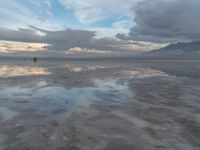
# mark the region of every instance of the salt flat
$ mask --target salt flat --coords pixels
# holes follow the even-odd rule
[[[0,64],[0,150],[103,150],[200,150],[200,71],[199,62],[185,61],[160,61],[134,61],[122,62],[118,61],[100,62],[91,61],[51,62],[46,61],[34,63],[30,61],[18,61],[14,62],[2,61]]]

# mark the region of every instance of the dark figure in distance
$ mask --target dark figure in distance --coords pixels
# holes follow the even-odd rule
[[[33,60],[33,62],[37,62],[37,57],[34,57]]]

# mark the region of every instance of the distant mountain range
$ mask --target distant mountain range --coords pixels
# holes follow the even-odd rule
[[[199,54],[200,56],[200,42],[196,42],[198,41],[194,42],[184,43],[185,42],[179,43],[171,44],[163,48],[156,50],[154,50],[150,52],[148,52],[148,54],[159,55],[172,55],[172,54],[176,55],[180,55],[181,53],[181,55],[188,54],[186,55],[193,54]]]

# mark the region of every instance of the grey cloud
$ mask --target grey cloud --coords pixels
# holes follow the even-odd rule
[[[89,49],[106,50],[104,51],[109,50],[119,51],[123,50],[125,51],[128,49],[120,47],[120,45],[134,44],[138,44],[136,43],[131,43],[127,41],[122,41],[110,38],[103,38],[99,39],[95,38],[95,31],[77,30],[68,29],[61,31],[51,31],[40,29],[35,27],[29,26],[31,28],[27,29],[21,29],[15,30],[0,28],[0,40],[13,41],[19,42],[38,43],[47,43],[48,45],[46,48],[49,50],[55,50],[66,51],[71,48],[77,47]],[[44,35],[42,35],[38,34],[38,30],[39,31],[44,33]]]
[[[60,31],[48,32],[47,34],[44,38],[44,42],[50,44],[49,49],[62,50],[66,50],[70,48],[77,47],[82,47],[87,48],[89,45],[91,41],[94,37],[95,36],[95,32],[91,31],[77,30],[74,30],[68,29],[64,31]]]
[[[18,30],[13,30],[2,28],[0,28],[0,40],[11,41],[25,42],[40,43],[41,43],[42,39],[41,37],[36,34],[36,31],[29,29],[23,29],[19,28]]]
[[[135,14],[135,18],[136,26],[132,27],[128,36],[122,34],[118,34],[117,37],[124,40],[146,41],[153,42],[175,42],[184,41],[199,40],[200,36],[200,32],[199,28],[200,22],[200,1],[198,0],[145,0],[142,2],[138,3],[136,7],[132,8]]]

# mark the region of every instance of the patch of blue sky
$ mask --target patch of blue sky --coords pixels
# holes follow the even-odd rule
[[[110,12],[110,14],[107,18],[106,16],[105,19],[101,20],[98,21],[88,26],[91,26],[89,27],[102,28],[113,28],[114,23],[116,23],[120,21],[132,22],[133,18],[129,16],[121,16],[121,15]]]
[[[18,4],[19,4],[30,11],[29,12],[35,16],[39,21],[51,24],[53,23],[56,28],[56,29],[53,30],[59,30],[67,28],[73,28],[78,25],[78,22],[74,16],[72,8],[67,10],[56,0],[50,0],[50,5],[46,6],[48,5],[46,3],[42,3],[42,1],[31,1],[21,0],[17,0]],[[49,30],[51,30],[50,28]]]
[[[53,4],[54,8],[52,11],[54,16],[53,19],[58,23],[62,24],[62,27],[65,28],[77,28],[81,25],[78,25],[81,23],[79,23],[74,15],[73,10],[72,8],[67,8],[69,9],[64,8],[63,5],[62,5],[56,1],[55,1],[51,4]]]
[[[26,27],[26,25],[23,25],[21,22],[20,18],[16,18],[16,16],[10,14],[5,12],[1,12],[0,10],[0,21],[1,19],[0,27],[7,28],[12,28],[17,29],[19,27]]]
[[[101,28],[105,27],[103,28],[109,28],[113,26],[113,22],[116,20],[117,16],[115,15],[113,15],[103,20],[98,21],[92,24],[92,26],[99,27],[103,27]]]
[[[120,28],[130,28],[133,23],[133,18],[124,14],[124,15],[114,12],[110,10],[105,10],[103,14],[105,16],[99,20],[96,21],[90,24],[86,24],[82,23],[78,20],[77,16],[74,15],[75,11],[73,7],[69,7],[67,8],[63,5],[57,0],[42,0],[44,1],[38,0],[31,1],[27,0],[15,0],[16,6],[21,6],[16,9],[20,11],[21,12],[15,12],[15,10],[10,10],[12,7],[9,8],[9,15],[1,12],[0,16],[1,20],[4,20],[4,24],[2,25],[6,26],[6,22],[10,23],[11,22],[17,26],[23,27],[28,25],[32,25],[36,26],[39,28],[47,27],[44,29],[49,30],[62,30],[67,28],[78,29],[86,29],[107,28],[111,28],[115,27]],[[3,0],[5,4],[8,4],[12,2]],[[18,8],[23,8],[24,10],[22,11]],[[12,15],[13,12],[16,15]],[[23,15],[23,13],[27,13],[26,12],[28,13]],[[19,19],[23,19],[24,20],[19,20]],[[88,19],[90,19],[89,16]],[[44,2],[46,1],[47,3]],[[15,6],[14,4],[13,7]],[[32,16],[31,18],[29,17]]]

